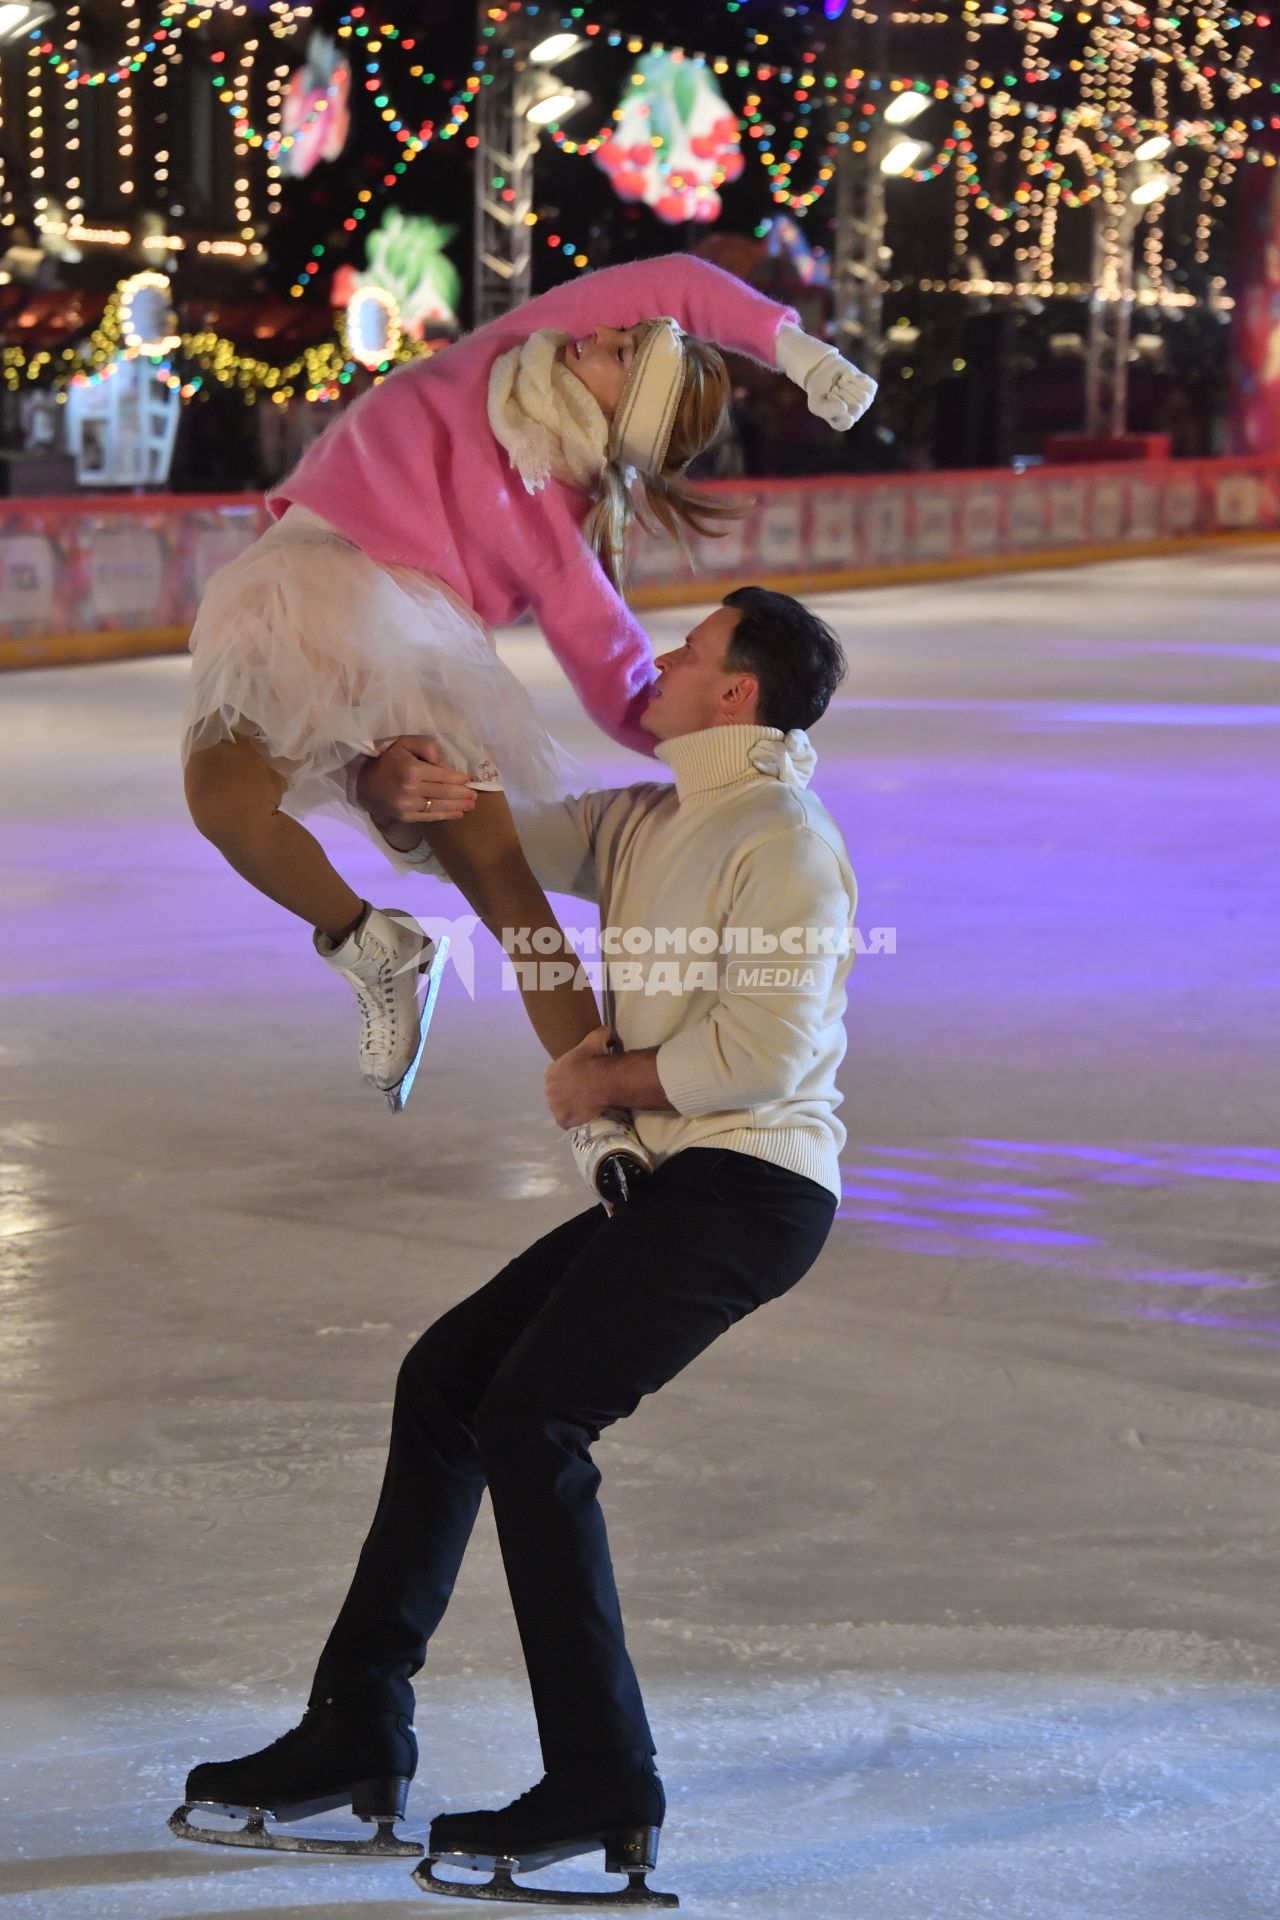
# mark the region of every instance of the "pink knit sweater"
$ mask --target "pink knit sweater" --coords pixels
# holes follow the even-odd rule
[[[650,756],[657,743],[637,726],[655,676],[648,637],[615,591],[581,534],[590,502],[583,492],[554,481],[531,497],[491,431],[486,407],[490,368],[498,356],[542,327],[581,336],[600,324],[622,326],[668,313],[687,331],[773,366],[778,327],[796,316],[705,261],[675,254],[590,273],[538,297],[428,359],[410,363],[373,388],[329,427],[266,499],[274,518],[296,501],[329,521],[376,561],[411,567],[439,577],[489,625],[510,623],[530,608],[589,714],[616,741]]]

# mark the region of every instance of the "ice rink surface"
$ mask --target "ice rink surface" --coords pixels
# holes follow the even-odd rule
[[[815,737],[818,789],[842,825],[861,884],[862,956],[851,981],[843,1207],[822,1261],[796,1292],[745,1322],[598,1447],[631,1644],[646,1685],[671,1805],[656,1882],[706,1920],[1274,1920],[1280,1909],[1280,1405],[1280,907],[1280,548],[829,598],[851,674]],[[356,1077],[354,1009],[299,927],[226,870],[185,818],[175,752],[185,662],[169,659],[0,678],[4,909],[0,1567],[0,1920],[376,1920],[478,1909],[417,1894],[403,1865],[309,1863],[180,1846],[164,1829],[191,1763],[246,1752],[293,1724],[373,1507],[397,1362],[428,1321],[582,1203],[520,1005],[477,947],[476,1000],[449,974],[413,1104],[395,1121]],[[418,1694],[422,1761],[407,1828],[422,1836],[434,1810],[508,1800],[540,1771],[523,1671],[487,1508]],[[648,774],[589,727],[536,635],[502,636],[554,729],[610,785]],[[371,848],[341,828],[322,830],[352,880],[381,904],[455,917],[457,898],[426,882],[390,883]],[[658,651],[700,614],[652,617]]]

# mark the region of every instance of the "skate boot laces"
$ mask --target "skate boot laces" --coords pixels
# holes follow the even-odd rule
[[[360,1020],[359,1053],[361,1069],[366,1078],[381,1086],[389,1074],[396,1078],[403,1073],[416,1044],[419,1028],[418,985],[421,974],[429,969],[437,948],[411,915],[394,910],[371,910],[359,935],[359,956],[344,970],[356,994]]]

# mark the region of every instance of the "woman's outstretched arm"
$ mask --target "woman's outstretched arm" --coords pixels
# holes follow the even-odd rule
[[[500,337],[508,344],[546,327],[577,335],[600,325],[626,327],[644,319],[670,314],[684,330],[731,351],[743,353],[773,368],[776,364],[776,338],[781,325],[798,321],[794,310],[767,298],[733,275],[688,254],[676,253],[590,272],[534,298],[479,331],[487,339]]]

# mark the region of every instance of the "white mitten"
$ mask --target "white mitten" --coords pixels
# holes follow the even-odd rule
[[[810,411],[840,432],[848,429],[865,413],[877,393],[877,383],[844,358],[830,344],[813,338],[788,322],[779,328],[776,346],[777,368],[807,393]]]

